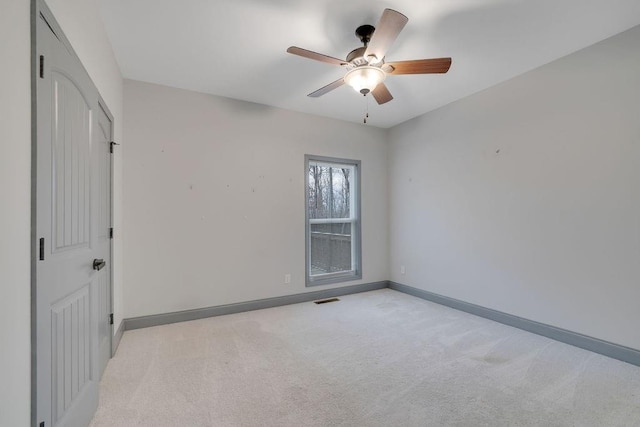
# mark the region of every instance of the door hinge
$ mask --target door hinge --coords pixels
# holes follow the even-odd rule
[[[44,55],[40,55],[39,73],[40,77],[40,78],[44,78]]]
[[[114,324],[114,317],[113,313],[110,313],[109,318],[109,324],[112,325]]]
[[[109,233],[110,239],[113,239],[114,231],[113,227],[112,226],[109,230]]]
[[[120,145],[120,144],[113,141],[111,141],[110,144],[110,153],[113,153],[113,149],[114,145]]]
[[[39,241],[39,260],[43,261],[45,258],[45,250],[44,248],[45,244],[45,240],[44,238],[40,238]]]

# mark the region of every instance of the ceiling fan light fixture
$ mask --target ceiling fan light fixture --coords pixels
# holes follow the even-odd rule
[[[379,68],[371,66],[361,66],[351,70],[345,75],[344,82],[350,86],[356,91],[365,95],[375,89],[377,85],[381,83],[386,77],[386,73]]]
[[[437,74],[446,73],[451,65],[451,58],[438,58],[413,60],[385,63],[385,57],[387,52],[409,20],[400,12],[390,9],[385,9],[376,27],[369,25],[361,25],[356,30],[356,35],[364,45],[351,51],[344,60],[293,46],[288,48],[286,52],[324,63],[346,67],[348,71],[344,76],[307,95],[313,98],[317,98],[346,84],[353,87],[355,91],[365,95],[372,92],[372,96],[380,106],[394,99],[389,90],[383,83],[387,75],[424,74]]]

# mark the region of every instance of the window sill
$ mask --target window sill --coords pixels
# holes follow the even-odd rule
[[[350,272],[330,273],[321,275],[317,275],[312,277],[307,276],[306,281],[306,287],[310,287],[324,285],[339,283],[344,282],[353,281],[362,279],[362,274],[358,272]]]

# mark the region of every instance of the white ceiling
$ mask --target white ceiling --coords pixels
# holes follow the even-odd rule
[[[118,61],[124,77],[264,104],[344,120],[362,123],[367,100],[346,85],[319,98],[308,98],[307,94],[344,75],[342,68],[287,54],[285,49],[293,45],[341,58],[361,44],[354,34],[355,28],[363,24],[375,25],[384,8],[392,8],[407,15],[409,22],[387,54],[387,61],[451,56],[454,62],[448,74],[390,76],[386,82],[395,99],[381,106],[369,99],[369,125],[387,128],[503,81],[640,24],[640,0],[634,0],[237,0],[100,0],[101,12]]]

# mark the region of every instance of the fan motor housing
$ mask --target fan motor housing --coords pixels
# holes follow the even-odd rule
[[[346,58],[346,61],[356,66],[364,65],[368,63],[367,62],[364,57],[364,55],[366,51],[366,47],[361,47],[355,49],[348,54]]]

